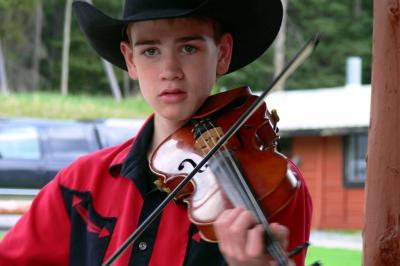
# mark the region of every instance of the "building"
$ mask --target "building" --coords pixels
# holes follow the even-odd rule
[[[367,136],[370,112],[371,87],[354,84],[342,87],[310,90],[283,91],[271,93],[266,100],[269,110],[276,109],[280,118],[278,125],[281,137],[279,149],[290,158],[297,163],[304,175],[312,196],[314,209],[312,224],[313,229],[359,229],[363,228],[364,198],[364,184],[366,169]]]

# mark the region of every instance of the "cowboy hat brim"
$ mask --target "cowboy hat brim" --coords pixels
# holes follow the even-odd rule
[[[99,55],[111,63],[125,70],[127,69],[124,58],[120,50],[120,43],[123,39],[125,35],[124,31],[128,23],[138,21],[168,18],[175,18],[193,16],[202,16],[214,18],[222,24],[224,28],[233,35],[234,42],[232,58],[228,73],[232,72],[245,66],[252,62],[264,53],[272,43],[279,31],[282,19],[282,5],[280,0],[249,0],[244,3],[241,1],[217,0],[212,0],[208,1],[204,1],[197,6],[192,8],[168,9],[148,10],[128,15],[123,19],[115,19],[108,16],[89,3],[81,1],[75,1],[72,5],[81,29],[85,34],[90,44]]]

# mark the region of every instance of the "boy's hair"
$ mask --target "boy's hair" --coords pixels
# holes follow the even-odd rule
[[[213,38],[216,44],[218,44],[223,34],[227,32],[224,28],[223,25],[216,20],[212,18],[208,17],[196,16],[192,16],[194,17],[187,17],[193,19],[202,23],[208,23],[212,26],[213,30]],[[131,43],[131,38],[130,31],[131,25],[132,25],[136,22],[130,22],[132,23],[127,23],[127,24],[124,29],[122,35],[123,33],[122,41],[127,41],[125,42]]]

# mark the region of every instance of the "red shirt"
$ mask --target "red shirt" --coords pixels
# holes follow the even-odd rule
[[[153,122],[150,118],[136,138],[114,147],[102,150],[81,158],[68,167],[60,171],[56,177],[42,189],[33,202],[30,209],[9,232],[0,243],[0,265],[30,265],[34,266],[57,265],[101,265],[128,237],[165,195],[152,185],[152,176],[148,169],[146,153],[153,131]],[[156,221],[144,233],[120,258],[114,265],[222,265],[226,264],[216,244],[206,242],[199,238],[198,230],[190,223],[185,205],[171,202]],[[297,168],[292,164],[292,169],[301,182],[301,187],[291,203],[271,219],[271,222],[279,222],[290,229],[289,250],[309,239],[311,216],[311,199],[303,178]],[[294,258],[297,265],[304,265],[305,250]]]

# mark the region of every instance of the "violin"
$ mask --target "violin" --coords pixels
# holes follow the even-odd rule
[[[209,163],[205,165],[175,197],[176,201],[187,202],[189,218],[198,228],[203,239],[212,242],[217,241],[213,228],[213,223],[223,210],[234,207],[246,207],[231,201],[237,201],[237,197],[233,193],[238,189],[221,189],[224,184],[236,184],[230,180],[239,175],[246,180],[246,184],[251,187],[264,216],[270,217],[286,206],[290,202],[299,186],[299,182],[289,171],[287,157],[277,152],[276,147],[278,138],[276,125],[278,118],[270,113],[264,104],[248,119],[244,125],[223,147]],[[156,184],[162,191],[170,192],[182,181],[214,146],[229,128],[258,97],[253,95],[248,87],[242,87],[209,97],[200,109],[192,118],[190,123],[179,129],[162,142],[155,150],[150,161],[150,169],[160,178]],[[221,178],[225,178],[222,182]]]
[[[150,161],[150,168],[159,178],[155,185],[169,194],[107,260],[102,266],[112,265],[122,254],[146,229],[160,214],[171,200],[187,202],[190,220],[198,227],[203,239],[213,242],[217,240],[211,224],[225,208],[243,206],[254,214],[258,222],[264,226],[267,251],[280,266],[287,265],[285,253],[271,232],[267,219],[286,206],[293,197],[299,186],[298,180],[291,174],[286,157],[276,151],[278,116],[267,110],[264,100],[267,94],[280,80],[285,79],[312,53],[319,41],[318,32],[306,43],[273,82],[259,97],[252,95],[248,88],[241,88],[209,97],[200,109],[187,124],[175,132],[157,147]]]

